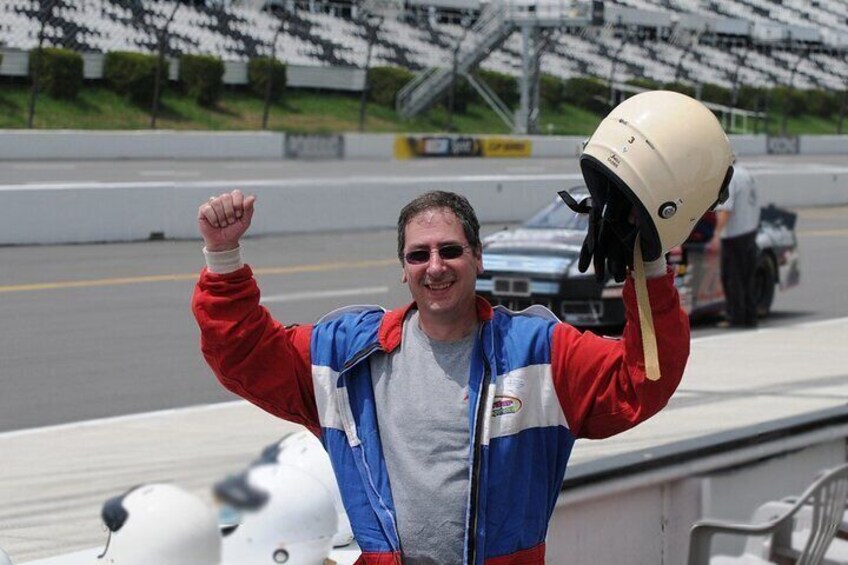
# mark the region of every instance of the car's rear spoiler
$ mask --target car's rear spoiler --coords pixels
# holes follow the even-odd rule
[[[782,225],[786,227],[790,230],[794,230],[797,218],[797,214],[786,209],[778,207],[771,203],[770,205],[761,209],[761,222],[766,222],[778,225]]]

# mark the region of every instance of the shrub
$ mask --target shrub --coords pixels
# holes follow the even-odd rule
[[[634,79],[627,80],[626,84],[650,90],[657,90],[662,89],[662,85],[656,81],[646,78],[632,78]]]
[[[540,96],[541,103],[551,110],[557,110],[563,102],[565,91],[565,84],[560,78],[545,74],[541,74],[539,82]]]
[[[599,80],[591,77],[574,77],[566,81],[564,95],[565,101],[571,104],[595,113],[606,114],[610,109],[608,104],[609,92],[608,86]]]
[[[796,117],[805,112],[805,96],[803,92],[783,86],[779,86],[771,89],[771,98],[770,103],[771,109],[778,110],[781,114],[785,112],[790,116]]]
[[[520,95],[518,88],[518,79],[513,76],[498,72],[480,69],[476,73],[477,77],[486,83],[503,102],[510,108],[514,108],[519,103]]]
[[[272,100],[277,100],[281,96],[287,85],[286,65],[278,60],[267,57],[259,57],[250,60],[248,64],[248,80],[251,91],[260,97],[264,99],[266,92],[269,69],[270,65],[272,76],[272,87],[271,96]]]
[[[55,98],[74,99],[82,86],[83,80],[83,60],[81,55],[70,50],[58,48],[43,48],[39,59],[36,49],[32,50],[29,57],[30,67],[29,71],[31,77],[36,73],[35,64],[40,60],[38,71],[38,78],[40,89]]]
[[[464,114],[467,110],[469,101],[476,97],[476,92],[466,78],[460,75],[457,79],[455,87],[454,98],[454,109],[455,113]],[[448,88],[443,96],[444,108],[448,111],[450,103],[450,88]]]
[[[839,102],[838,95],[824,90],[816,89],[805,91],[806,108],[805,112],[819,117],[826,118],[830,117],[839,110]]]
[[[690,97],[695,98],[696,96],[696,91],[695,87],[686,84],[680,83],[675,82],[664,85],[664,90],[669,90],[675,92],[681,93]]]
[[[714,84],[705,83],[702,86],[701,96],[703,101],[710,102],[727,106],[731,104],[731,90]]]
[[[206,55],[183,55],[180,59],[180,84],[184,92],[202,106],[214,106],[220,98],[223,87],[224,64],[220,58]]]
[[[745,85],[740,85],[737,100],[737,107],[755,111],[762,111],[766,109],[768,95],[768,91],[762,88]]]
[[[132,103],[148,106],[152,103],[155,89],[156,56],[133,52],[116,51],[107,53],[104,58],[103,76],[107,85],[117,93],[126,96]],[[168,72],[168,63],[165,59],[161,73],[162,86],[167,82]]]
[[[377,66],[369,69],[368,79],[369,85],[368,100],[389,107],[394,105],[396,96],[399,90],[414,77],[413,73],[406,69],[392,66]]]

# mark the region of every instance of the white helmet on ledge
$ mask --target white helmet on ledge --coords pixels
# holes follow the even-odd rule
[[[109,537],[103,553],[98,556],[97,563],[123,565],[220,565],[221,539],[214,511],[198,497],[173,485],[165,484],[147,484],[133,488],[123,495],[107,500],[102,509],[102,519],[109,531]]]
[[[317,436],[306,430],[288,434],[279,441],[266,447],[262,454],[260,461],[270,463],[277,463],[290,465],[305,471],[317,479],[330,491],[338,516],[338,530],[333,540],[333,547],[340,547],[349,545],[354,539],[349,519],[344,507],[336,478],[328,455]]]
[[[214,488],[217,498],[239,514],[238,522],[225,529],[223,541],[223,563],[227,565],[266,564],[307,565],[323,565],[332,549],[332,541],[337,529],[337,516],[330,493],[319,480],[292,466],[276,464],[260,464],[252,467],[241,475],[221,482]]]

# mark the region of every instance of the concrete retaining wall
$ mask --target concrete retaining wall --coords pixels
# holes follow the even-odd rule
[[[191,239],[197,237],[194,220],[198,205],[210,195],[231,189],[232,182],[211,182],[182,183],[166,182],[41,185],[0,186],[5,221],[0,222],[0,244],[48,244],[147,240],[152,237]],[[303,233],[337,230],[388,228],[393,226],[398,210],[416,194],[441,187],[412,177],[302,180],[239,182],[241,188],[257,195],[261,202],[261,211],[254,219],[250,234],[254,236],[284,233]],[[493,175],[468,177],[462,176],[449,180],[451,188],[464,193],[475,207],[481,222],[520,222],[553,198],[556,191],[579,182],[581,178],[577,173],[546,177]],[[848,204],[848,172],[785,173],[777,171],[755,171],[762,202],[786,206],[808,206]]]
[[[181,132],[164,130],[150,131],[81,131],[59,130],[43,131],[7,130],[0,133],[0,160],[85,160],[90,159],[109,160],[132,159],[231,159],[235,158],[256,159],[279,159],[283,158],[284,134],[265,132]]]
[[[0,130],[0,160],[159,159],[211,159],[234,158],[259,159],[280,159],[284,157],[283,149],[286,134],[267,132],[190,132],[163,130],[115,131]],[[395,134],[344,133],[345,158],[356,159],[391,160],[395,158]],[[575,157],[581,150],[585,136],[517,136],[532,143],[532,157],[542,158]],[[801,154],[848,154],[848,136],[800,136],[796,142]],[[768,139],[762,135],[733,135],[730,139],[738,155],[763,155],[768,153]]]
[[[848,155],[848,136],[825,136],[803,135],[799,139],[800,146],[799,152],[806,155],[819,154],[844,154]]]
[[[5,219],[0,225],[0,244],[47,244],[145,240],[152,237],[196,238],[194,221],[197,205],[210,195],[232,188],[231,183],[206,182],[122,183],[0,186]],[[262,213],[254,220],[251,235],[392,227],[397,212],[413,195],[439,187],[411,177],[386,178],[261,181],[238,183],[262,200]],[[8,159],[126,159],[166,159],[284,158],[285,135],[266,132],[138,132],[0,131],[0,154]],[[452,188],[468,195],[483,222],[518,222],[549,201],[558,189],[580,182],[579,174],[552,177],[489,175],[446,177]],[[844,166],[805,171],[755,170],[763,202],[792,207],[848,204],[848,172]],[[343,145],[346,158],[392,158],[395,135],[346,134]],[[572,159],[580,149],[583,137],[532,137],[534,156]],[[815,153],[845,146],[848,153],[848,138],[821,139],[807,135],[800,143]],[[765,149],[764,137],[745,136],[733,138],[739,154],[761,154]]]
[[[106,183],[95,185],[66,185],[62,187],[31,185],[0,187],[0,195],[6,220],[0,223],[0,244],[38,244],[131,241],[159,237],[189,239],[197,237],[195,221],[197,206],[210,195],[231,189],[233,183]],[[320,231],[383,228],[393,227],[398,211],[416,194],[440,187],[412,178],[353,180],[338,179],[247,182],[238,183],[241,188],[258,196],[262,211],[255,216],[250,233],[255,236],[277,233],[299,233]],[[476,208],[480,219],[485,222],[512,222],[524,218],[550,200],[565,181],[560,179],[537,181],[505,178],[501,179],[488,178],[464,180],[452,183],[452,187],[466,194]]]

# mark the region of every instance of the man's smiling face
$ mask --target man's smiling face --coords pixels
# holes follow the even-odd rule
[[[404,255],[416,250],[424,250],[430,253],[428,260],[420,264],[412,264],[406,259],[403,265],[403,281],[407,283],[421,315],[440,324],[451,323],[462,324],[476,318],[475,291],[476,276],[482,272],[482,258],[480,250],[470,246],[464,233],[461,222],[451,210],[446,208],[438,208],[424,211],[412,217],[405,226]],[[464,246],[460,256],[449,260],[441,257],[438,249],[450,245]]]

